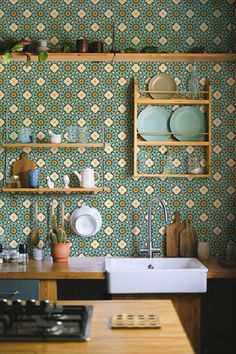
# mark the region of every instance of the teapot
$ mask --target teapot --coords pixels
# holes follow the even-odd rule
[[[99,180],[99,175],[91,168],[86,168],[82,170],[82,171],[80,175],[77,171],[74,171],[74,173],[78,178],[80,182],[81,187],[86,188],[94,188],[97,181]],[[97,177],[96,183],[95,181],[95,174]]]

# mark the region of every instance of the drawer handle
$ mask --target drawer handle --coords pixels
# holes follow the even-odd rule
[[[20,292],[16,290],[17,291],[15,291],[11,293],[0,293],[0,297],[3,298],[9,298],[14,296],[18,294]]]

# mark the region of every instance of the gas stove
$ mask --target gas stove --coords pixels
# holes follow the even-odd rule
[[[65,341],[85,341],[89,340],[93,306],[89,305],[82,306],[70,305],[60,305],[46,301],[37,302],[34,300],[20,301],[22,300],[9,301],[5,300],[0,300],[0,341],[28,342],[35,341],[46,341],[50,342]]]

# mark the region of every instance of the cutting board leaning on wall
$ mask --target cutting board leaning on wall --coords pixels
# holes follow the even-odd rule
[[[167,256],[170,257],[178,257],[180,252],[179,248],[180,240],[180,235],[181,231],[185,228],[185,224],[182,222],[180,212],[176,211],[174,214],[174,218],[172,223],[166,228],[166,248]]]
[[[13,173],[14,177],[15,175],[19,176],[21,182],[21,186],[25,188],[28,188],[29,186],[29,171],[34,169],[35,167],[35,163],[27,158],[27,153],[22,151],[21,158],[13,163]]]

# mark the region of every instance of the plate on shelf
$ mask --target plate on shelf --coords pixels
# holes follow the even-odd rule
[[[151,91],[176,91],[176,83],[174,79],[169,75],[165,73],[161,73],[152,77],[148,84],[148,90]],[[163,93],[158,93],[150,92],[150,96],[155,99],[169,99],[173,97],[175,93],[167,93],[169,92]]]
[[[164,132],[168,133],[164,135],[160,135],[156,134],[157,135],[140,134],[145,140],[149,141],[153,141],[166,140],[170,138],[169,121],[170,113],[166,110],[160,107],[154,106],[148,106],[143,110],[142,110],[138,116],[137,123],[137,127],[139,132]]]
[[[170,129],[173,133],[177,140],[182,141],[204,141],[204,135],[198,134],[193,133],[206,133],[206,120],[204,115],[198,108],[190,106],[185,106],[177,109],[172,115],[170,119]],[[178,134],[182,132],[191,132],[194,134]]]

